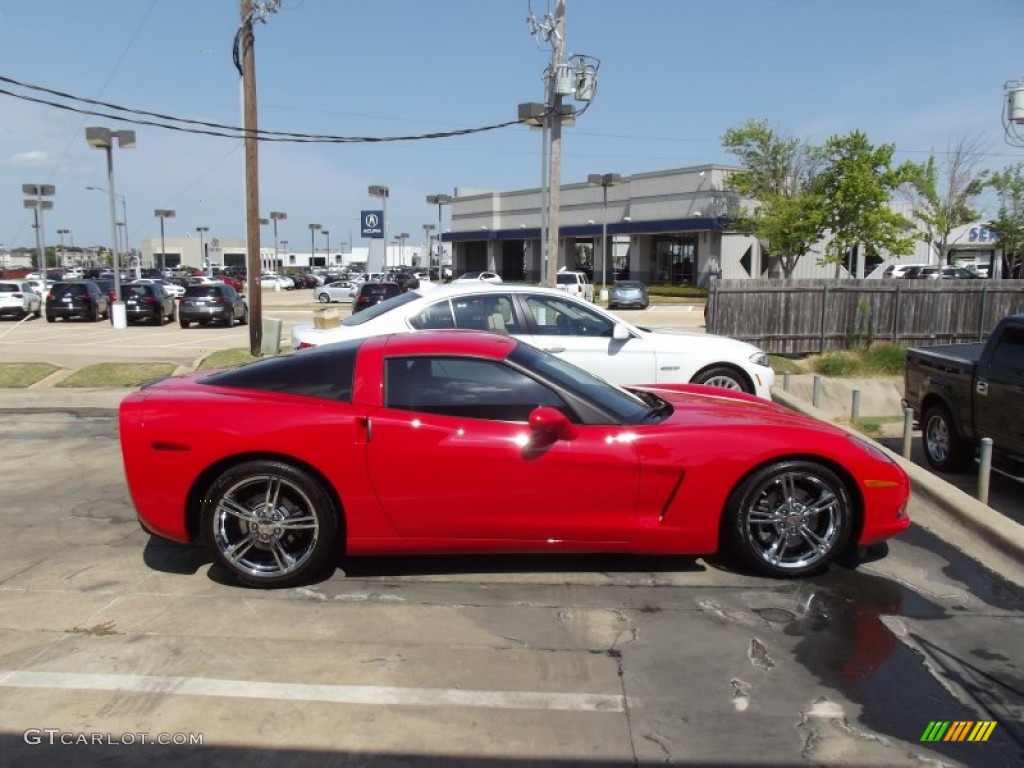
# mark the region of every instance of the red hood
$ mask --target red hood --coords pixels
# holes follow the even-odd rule
[[[675,406],[675,412],[663,423],[674,425],[722,427],[730,421],[735,421],[738,430],[758,426],[784,426],[808,428],[839,435],[844,434],[843,430],[820,420],[792,411],[782,406],[748,394],[718,388],[699,385],[680,385],[658,386],[652,385],[637,388],[655,393]],[[738,433],[737,438],[742,439]]]

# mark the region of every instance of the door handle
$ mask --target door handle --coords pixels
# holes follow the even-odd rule
[[[564,353],[567,349],[564,347],[547,347],[543,350],[552,354]]]
[[[362,423],[365,435],[365,441],[367,444],[371,442],[372,436],[372,419],[368,416],[358,417],[357,420]]]
[[[976,385],[976,390],[977,394],[982,395],[987,395],[989,388],[988,382],[986,381],[979,380]]]

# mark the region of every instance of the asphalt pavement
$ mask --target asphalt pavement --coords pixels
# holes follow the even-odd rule
[[[67,322],[51,323],[30,319],[0,324],[0,360],[8,362],[50,362],[61,369],[52,376],[24,390],[0,390],[0,411],[75,410],[116,410],[122,398],[132,390],[55,388],[57,383],[78,368],[98,362],[161,361],[176,363],[178,372],[193,370],[214,350],[249,347],[248,326],[181,329],[176,323],[159,328],[143,326],[115,329],[107,323]],[[878,444],[907,470],[915,494],[928,501],[916,515],[914,521],[1016,584],[1024,586],[1024,532],[1019,487],[1007,479],[998,480],[1000,511],[971,497],[972,478],[947,478],[959,482],[960,488],[894,451],[900,444],[901,425],[896,420],[884,425]],[[852,414],[852,389],[859,390],[859,412],[862,417],[900,417],[898,380],[821,379],[818,408],[812,405],[812,376],[779,377],[772,395],[776,401],[792,409],[846,427]],[[281,347],[290,347],[292,326],[311,320],[316,307],[308,291],[263,292],[263,318],[281,322]],[[646,310],[627,310],[615,313],[638,325],[703,330],[701,307],[655,305]],[[344,313],[349,309],[343,305],[331,305]]]

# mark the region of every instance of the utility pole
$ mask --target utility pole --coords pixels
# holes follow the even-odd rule
[[[244,123],[247,254],[247,287],[248,293],[250,354],[255,357],[262,354],[262,301],[260,279],[261,272],[258,179],[257,103],[255,77],[255,61],[252,0],[241,0],[241,50]]]
[[[547,85],[548,89],[548,102],[552,113],[548,118],[550,125],[550,168],[548,177],[549,183],[547,228],[549,232],[545,284],[551,288],[557,284],[558,260],[560,242],[559,225],[562,116],[562,95],[558,89],[559,71],[563,64],[565,34],[564,30],[565,0],[557,0],[554,21],[552,56]]]

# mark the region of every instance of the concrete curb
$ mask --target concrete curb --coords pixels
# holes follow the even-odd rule
[[[925,509],[936,511],[935,515],[917,513],[912,516],[912,520],[987,567],[1020,586],[1024,587],[1024,527],[1011,520],[959,489],[953,486],[880,444],[874,444],[895,460],[906,472],[911,481],[912,492],[927,502]],[[829,423],[866,439],[870,439],[843,423],[835,420],[827,413],[785,391],[772,390],[773,401],[790,409]]]

